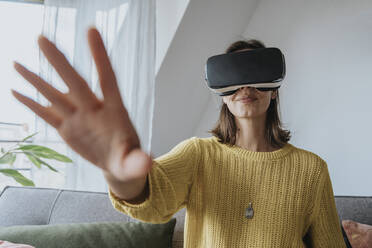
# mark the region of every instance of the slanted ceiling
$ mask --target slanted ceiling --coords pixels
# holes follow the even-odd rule
[[[153,126],[152,153],[155,157],[169,151],[174,145],[187,138],[198,135],[199,125],[205,114],[206,109],[211,99],[211,93],[206,87],[204,79],[204,66],[208,57],[223,52],[231,42],[244,38],[240,35],[245,31],[250,19],[257,6],[258,0],[236,0],[232,1],[218,0],[190,0],[185,12],[181,20],[162,62],[156,77],[155,98],[155,109]],[[215,121],[211,115],[211,124]]]

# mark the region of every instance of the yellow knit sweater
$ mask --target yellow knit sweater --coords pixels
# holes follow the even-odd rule
[[[187,207],[184,230],[184,248],[255,247],[259,248],[272,247],[281,248],[296,247],[331,247],[340,248],[345,247],[338,215],[335,204],[333,190],[326,162],[317,155],[288,143],[280,149],[272,152],[254,152],[238,147],[220,143],[214,136],[206,138],[192,137],[179,143],[170,151],[154,160],[154,165],[149,174],[149,197],[141,204],[130,204],[114,195],[109,187],[109,197],[115,209],[144,222],[164,223],[170,220],[174,214],[182,208]],[[252,202],[253,218],[246,218],[245,214],[248,204]]]

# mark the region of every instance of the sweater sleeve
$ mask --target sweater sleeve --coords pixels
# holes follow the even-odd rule
[[[338,248],[347,248],[343,238],[341,226],[338,215],[335,202],[333,189],[328,169],[326,162],[322,159],[322,170],[319,181],[317,189],[313,208],[310,217],[310,225],[306,234],[304,240],[310,247],[316,248],[324,247],[331,248],[331,247]]]
[[[175,213],[182,208],[186,207],[188,200],[189,192],[194,180],[200,158],[200,154],[197,139],[195,136],[179,143],[168,152],[160,156],[153,160],[153,166],[148,174],[149,192],[149,196],[144,202],[137,204],[132,204],[124,200],[120,199],[112,192],[110,186],[108,191],[110,201],[115,209],[143,222],[156,223],[165,223],[169,221]]]

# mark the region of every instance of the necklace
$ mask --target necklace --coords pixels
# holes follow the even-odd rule
[[[254,214],[254,211],[252,206],[252,202],[249,202],[249,204],[247,208],[246,207],[245,216],[247,219],[252,219]]]
[[[252,219],[254,215],[254,210],[252,206],[252,202],[249,202],[248,206],[245,211],[245,217],[248,219]],[[284,147],[279,148],[281,149]],[[275,149],[274,151],[276,151]]]

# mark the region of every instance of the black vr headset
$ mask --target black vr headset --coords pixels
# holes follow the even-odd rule
[[[285,58],[281,51],[277,48],[271,47],[273,48],[261,48],[250,50],[216,55],[208,58],[205,68],[205,79],[209,88],[220,96],[224,96],[234,94],[239,88],[247,86],[254,87],[261,91],[266,91],[278,89],[281,85],[281,81],[284,79],[286,70],[285,65]]]

